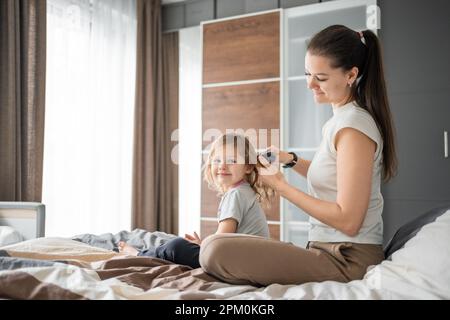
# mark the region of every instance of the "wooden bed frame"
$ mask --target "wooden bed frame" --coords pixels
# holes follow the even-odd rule
[[[23,236],[25,240],[33,239],[45,236],[45,204],[34,202],[0,202],[0,226],[9,226],[18,231]]]

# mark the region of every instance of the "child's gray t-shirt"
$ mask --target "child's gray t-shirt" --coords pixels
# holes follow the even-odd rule
[[[247,182],[245,182],[229,190],[223,195],[219,205],[218,214],[219,222],[223,220],[231,218],[237,221],[238,224],[236,232],[237,233],[253,235],[269,238],[269,231],[265,214],[259,203],[255,192]]]

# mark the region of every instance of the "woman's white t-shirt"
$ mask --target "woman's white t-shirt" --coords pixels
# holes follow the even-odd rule
[[[363,133],[376,143],[376,151],[374,157],[374,162],[372,176],[372,184],[369,204],[366,216],[359,232],[356,236],[351,237],[327,225],[312,217],[309,220],[310,224],[309,241],[334,242],[351,242],[358,243],[379,244],[383,244],[383,224],[382,220],[383,198],[380,190],[381,178],[383,141],[381,135],[373,118],[367,111],[360,108],[355,102],[351,102],[341,107],[333,107],[333,117],[326,122],[322,129],[322,141],[308,169],[307,178],[308,191],[310,195],[325,201],[336,202],[337,196],[337,169],[336,160],[337,152],[334,144],[336,135],[338,131],[344,128],[353,128]]]

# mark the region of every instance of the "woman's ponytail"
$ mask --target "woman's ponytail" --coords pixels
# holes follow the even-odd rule
[[[359,106],[364,106],[374,119],[378,126],[383,138],[383,176],[386,181],[390,179],[395,175],[397,167],[397,161],[395,147],[394,131],[392,121],[392,116],[390,110],[387,94],[382,57],[381,46],[378,38],[370,29],[362,32],[362,39],[366,48],[366,57],[360,80],[355,89],[356,90],[355,99]]]

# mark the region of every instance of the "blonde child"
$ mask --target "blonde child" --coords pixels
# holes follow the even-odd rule
[[[216,191],[221,198],[218,210],[218,226],[216,234],[229,233],[239,233],[259,236],[269,238],[269,231],[265,215],[260,204],[268,205],[274,194],[273,190],[261,182],[257,168],[257,154],[247,137],[235,134],[225,134],[218,138],[212,145],[203,170],[204,178],[210,188]],[[195,231],[193,235],[186,234],[184,238],[180,237],[171,240],[155,249],[150,249],[139,251],[124,242],[119,242],[119,251],[132,255],[156,257],[195,268],[200,267],[199,260],[200,245],[202,241]]]

